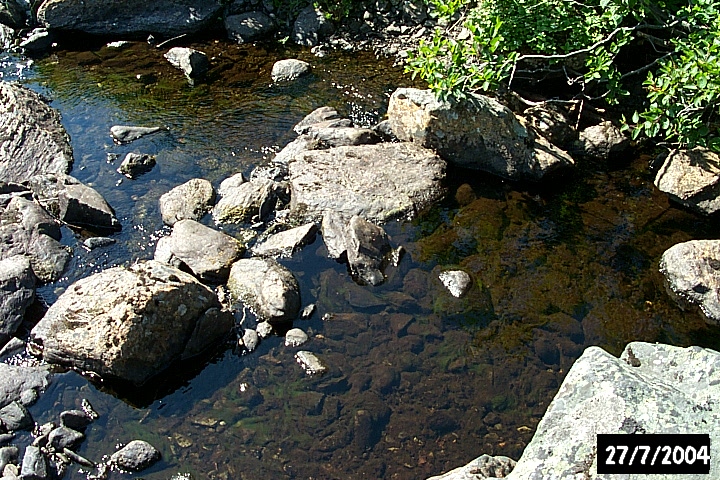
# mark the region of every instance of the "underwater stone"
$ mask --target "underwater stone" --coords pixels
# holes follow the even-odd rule
[[[316,355],[311,352],[307,351],[298,351],[295,356],[295,357],[298,362],[306,372],[309,375],[323,374],[327,371],[327,367],[320,361]]]
[[[110,456],[110,463],[115,465],[121,469],[135,472],[143,470],[149,467],[160,459],[161,455],[159,451],[149,443],[142,440],[133,440],[124,447]]]

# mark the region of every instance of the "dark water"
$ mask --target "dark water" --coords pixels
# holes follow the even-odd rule
[[[599,345],[618,355],[628,341],[639,340],[720,348],[720,331],[707,327],[697,314],[681,312],[666,296],[656,265],[663,251],[673,244],[693,238],[717,238],[714,222],[673,207],[652,185],[646,156],[619,166],[588,164],[540,189],[514,185],[474,172],[450,171],[448,199],[414,222],[386,226],[394,241],[409,252],[379,288],[354,285],[344,266],[324,258],[321,238],[285,263],[300,281],[304,305],[315,301],[319,307],[312,319],[295,323],[312,337],[302,348],[313,351],[330,366],[328,375],[309,378],[294,360],[294,352],[277,337],[265,340],[253,354],[242,356],[231,346],[213,362],[179,374],[184,381],[116,395],[72,372],[59,375],[32,412],[38,422],[50,420],[87,397],[101,416],[89,429],[79,453],[97,461],[131,439],[146,439],[162,451],[163,461],[141,475],[145,479],[200,478],[379,478],[416,479],[435,475],[467,462],[483,452],[518,458],[570,366],[587,345]],[[314,108],[330,104],[362,126],[382,118],[390,92],[412,82],[386,61],[369,56],[333,54],[319,60],[305,52],[275,51],[211,42],[195,46],[213,57],[208,81],[191,87],[154,49],[140,42],[120,50],[97,46],[88,51],[61,51],[25,69],[25,83],[51,97],[72,139],[76,161],[72,174],[102,192],[124,224],[115,246],[88,252],[78,245],[87,232],[64,231],[64,242],[75,249],[74,263],[63,280],[40,289],[40,296],[50,304],[72,281],[111,266],[151,257],[158,238],[169,233],[162,225],[157,202],[160,195],[193,177],[205,177],[216,185],[232,173],[248,172],[293,138],[291,127]],[[314,66],[313,74],[291,85],[271,85],[269,75],[274,60],[288,56],[305,59]],[[111,143],[109,127],[116,124],[167,126],[169,130],[120,147]],[[462,299],[451,298],[437,278],[440,270],[461,267],[475,278],[472,291]],[[156,154],[157,167],[134,181],[115,172],[128,151]],[[18,75],[14,64],[1,67],[7,79]],[[65,478],[86,478],[86,473],[74,469]],[[132,478],[113,471],[110,478]]]

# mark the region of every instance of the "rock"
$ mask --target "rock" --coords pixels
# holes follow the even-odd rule
[[[288,173],[287,165],[281,163],[273,162],[269,165],[257,166],[253,169],[250,175],[250,180],[267,179],[279,182],[286,181]]]
[[[399,141],[392,131],[392,128],[389,120],[383,120],[376,125],[371,128],[375,134],[379,137],[381,141],[386,142],[395,142]]]
[[[350,121],[347,119],[343,119],[334,108],[328,106],[324,106],[318,108],[306,116],[297,124],[292,128],[298,135],[306,134],[310,126],[330,121]],[[347,125],[343,124],[337,126],[352,126],[351,124]]]
[[[200,51],[191,48],[181,47],[173,47],[164,56],[172,65],[179,69],[185,74],[187,78],[193,80],[202,77],[209,69],[210,63],[206,54]]]
[[[620,357],[616,358],[598,347],[589,347],[573,365],[538,426],[536,433],[507,479],[550,478],[561,479],[595,475],[597,464],[596,452],[597,434],[669,433],[709,433],[712,446],[720,440],[720,431],[707,425],[719,425],[720,415],[714,405],[720,394],[720,353],[698,347],[683,348],[667,345],[631,342]],[[720,469],[720,459],[713,455],[710,466],[710,472]],[[677,476],[669,474],[652,476],[659,479],[671,479]]]
[[[25,38],[20,42],[19,46],[27,52],[33,54],[43,53],[49,50],[55,42],[55,35],[47,30],[46,28],[35,28],[25,36]]]
[[[49,384],[50,374],[46,366],[40,367],[30,367],[9,365],[4,363],[0,363],[0,376],[3,380],[0,384],[0,408],[17,401],[25,405],[30,405],[36,401],[40,392],[45,390]]]
[[[301,314],[301,318],[305,320],[309,319],[313,314],[316,310],[316,304],[313,303],[308,305],[302,310]]]
[[[720,210],[720,157],[709,150],[701,147],[697,147],[691,150],[674,150],[667,157],[664,163],[657,173],[654,183],[657,188],[668,195],[672,200],[697,212],[707,215],[712,214]]]
[[[58,218],[62,221],[73,226],[85,228],[117,231],[121,229],[121,225],[116,217],[113,209],[97,191],[90,187],[81,183],[67,184],[60,190],[58,205]]]
[[[0,448],[0,472],[3,472],[6,466],[13,463],[17,461],[19,457],[19,450],[17,446],[7,446]]]
[[[252,251],[254,255],[272,257],[283,256],[288,257],[292,255],[303,246],[313,242],[317,231],[317,225],[314,223],[309,223],[304,225],[272,235],[263,242],[253,247]]]
[[[430,477],[426,480],[479,480],[499,478],[504,478],[508,476],[515,466],[516,462],[510,458],[505,456],[492,456],[483,454],[466,465],[455,469],[442,475]]]
[[[452,295],[457,298],[462,297],[469,290],[472,285],[472,280],[469,274],[460,270],[447,270],[449,271],[444,271],[439,274],[439,279]]]
[[[301,11],[297,17],[293,26],[292,38],[296,44],[309,47],[318,45],[324,38],[332,33],[334,29],[333,25],[327,19],[323,12],[311,5]]]
[[[301,345],[307,342],[309,338],[307,334],[302,330],[298,328],[292,328],[286,333],[285,338],[285,346],[296,347]]]
[[[443,196],[445,192],[442,182],[445,176],[445,162],[429,150],[408,143],[396,143],[334,148],[320,151],[308,151],[297,154],[289,164],[291,192],[291,208],[304,211],[307,216],[319,218],[325,211],[335,211],[347,218],[358,215],[372,222],[380,223],[399,218],[411,218]]]
[[[324,374],[327,370],[327,368],[319,359],[314,353],[307,351],[299,351],[294,355],[297,361],[306,372],[309,375],[320,375]]]
[[[287,82],[295,80],[300,77],[309,73],[310,71],[310,64],[301,60],[293,59],[286,59],[275,62],[272,69],[271,75],[273,82]]]
[[[25,448],[21,469],[21,478],[24,480],[45,480],[49,478],[48,464],[40,448],[35,446],[29,446]]]
[[[121,469],[136,472],[141,471],[149,467],[161,458],[160,452],[147,442],[140,440],[134,440],[110,456],[110,463]]]
[[[281,151],[277,153],[273,160],[274,164],[282,164],[287,165],[294,157],[303,152],[314,150],[320,146],[317,140],[308,135],[302,135],[285,146]]]
[[[231,191],[247,181],[245,177],[242,173],[238,173],[222,181],[218,189],[218,195],[223,196],[228,195]]]
[[[421,24],[427,19],[427,12],[426,7],[424,2],[420,0],[405,0],[402,5],[403,16],[404,16],[406,20],[416,25]]]
[[[259,344],[260,338],[257,331],[252,329],[246,329],[243,333],[242,342],[247,351],[251,352],[255,350]]]
[[[241,259],[233,264],[227,286],[234,298],[241,301],[257,314],[259,318],[273,324],[289,322],[295,319],[300,309],[300,295],[298,282],[290,271],[273,260],[265,259],[249,258],[251,259]]]
[[[262,339],[267,338],[271,335],[273,331],[273,327],[270,323],[266,321],[262,321],[257,324],[256,329],[258,336]]]
[[[230,15],[225,18],[225,26],[229,38],[241,44],[263,39],[269,36],[274,32],[276,27],[274,21],[262,12],[248,12],[235,15]]]
[[[91,423],[93,419],[87,415],[84,411],[80,410],[69,410],[61,412],[60,416],[62,425],[68,428],[78,431],[82,431]]]
[[[47,105],[43,97],[23,86],[0,81],[0,177],[3,181],[21,183],[38,174],[45,173],[69,173],[73,160],[69,136],[62,125],[59,113]]]
[[[309,127],[309,135],[319,143],[319,147],[324,148],[328,148],[344,146],[368,145],[379,143],[381,139],[372,129],[364,128],[342,127],[317,127],[322,124],[318,124]]]
[[[251,220],[253,216],[258,215],[261,220],[265,218],[275,209],[279,196],[284,189],[282,184],[266,179],[256,179],[258,180],[243,183],[236,187],[224,189],[225,193],[214,207],[212,213],[216,223],[239,223]]]
[[[35,278],[29,258],[23,255],[16,255],[0,260],[0,347],[5,345],[23,321],[26,308],[35,301]]]
[[[330,257],[338,259],[342,257],[347,259],[349,268],[355,279],[374,286],[381,284],[384,280],[382,269],[388,262],[388,256],[392,251],[387,234],[382,228],[369,222],[358,216],[354,216],[347,222],[335,213],[329,212],[323,217],[322,232]]]
[[[161,127],[148,127],[126,126],[114,126],[109,130],[114,141],[121,144],[132,142],[144,136],[152,134],[164,129]]]
[[[184,219],[195,220],[199,220],[212,209],[216,197],[214,189],[209,181],[202,179],[192,179],[187,182],[174,188],[167,193],[161,196],[159,200],[160,210],[163,221],[166,225],[172,226],[177,222]]]
[[[161,261],[190,272],[203,282],[218,283],[223,283],[227,280],[231,265],[245,252],[245,247],[231,236],[203,225],[193,220],[181,220],[174,225],[172,233],[169,237],[164,237],[158,242],[155,259]],[[170,253],[170,258],[163,258],[162,249]]]
[[[6,51],[12,48],[16,34],[14,30],[8,26],[4,24],[0,23],[0,51]]]
[[[90,250],[97,248],[105,247],[116,243],[115,239],[107,237],[90,237],[83,242],[83,246]]]
[[[178,360],[192,357],[212,348],[230,332],[234,322],[230,313],[223,310],[214,292],[187,273],[152,260],[136,263],[128,267],[114,267],[75,282],[61,295],[31,332],[31,339],[42,346],[44,361],[71,366],[83,371],[92,371],[103,377],[110,377],[140,385]]]
[[[151,33],[163,37],[169,37],[201,31],[214,20],[222,8],[222,2],[215,0],[161,0],[149,3],[141,0],[127,0],[109,3],[101,0],[86,0],[82,2],[71,0],[45,0],[40,6],[37,13],[38,21],[49,29],[84,32],[90,34],[108,36],[127,36]]]
[[[699,310],[709,325],[720,325],[720,240],[695,240],[674,245],[663,253],[660,262],[660,271],[664,276],[667,293],[684,309]]]
[[[549,104],[528,108],[523,114],[528,124],[542,136],[549,140],[552,144],[561,148],[565,148],[571,145],[576,138],[577,134],[571,124],[570,120],[565,112],[559,108]]]
[[[141,154],[130,152],[126,156],[118,169],[118,172],[131,179],[135,178],[140,175],[150,171],[155,166],[156,162],[155,156],[146,154]]]
[[[48,444],[56,451],[61,452],[66,448],[72,448],[79,443],[85,438],[85,435],[75,430],[65,426],[61,426],[52,430],[48,437]]]
[[[597,125],[589,127],[580,132],[578,144],[580,154],[605,161],[612,160],[627,153],[631,143],[630,138],[626,137],[618,128],[609,121],[605,121]]]
[[[26,27],[26,11],[25,7],[15,0],[5,0],[0,3],[0,24],[17,29],[21,29]],[[0,468],[0,474],[2,474],[2,468]]]
[[[24,405],[17,401],[13,401],[13,402],[5,406],[0,409],[0,425],[3,425],[7,431],[15,432],[22,430],[28,430],[33,428],[34,422],[32,417],[27,409]]]
[[[463,167],[481,170],[511,179],[538,181],[552,171],[573,165],[574,161],[564,152],[555,147],[527,127],[524,120],[515,116],[511,111],[495,100],[481,95],[471,94],[466,101],[439,101],[430,90],[420,90],[412,88],[400,88],[393,93],[389,102],[388,117],[392,131],[401,141],[412,142],[424,147],[434,149],[444,159]]]

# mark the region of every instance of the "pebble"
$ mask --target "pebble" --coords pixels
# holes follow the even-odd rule
[[[294,347],[302,345],[308,341],[308,335],[302,330],[298,328],[292,328],[286,333],[285,340],[285,346]]]
[[[259,343],[259,336],[257,331],[250,329],[246,329],[243,334],[242,341],[246,349],[250,352],[254,351],[257,347]]]
[[[317,306],[313,303],[306,306],[301,313],[301,318],[304,320],[309,319],[315,311]]]
[[[266,321],[264,321],[259,323],[256,327],[257,332],[259,337],[262,339],[264,339],[268,337],[272,334],[273,329],[270,323]]]
[[[110,463],[123,470],[139,472],[149,467],[161,458],[160,452],[147,442],[140,440],[134,440],[110,456]]]

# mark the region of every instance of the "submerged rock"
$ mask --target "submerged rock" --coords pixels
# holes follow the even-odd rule
[[[142,440],[133,440],[116,452],[111,455],[110,459],[110,463],[123,470],[135,472],[141,471],[149,467],[161,458],[161,454],[157,449],[147,442]]]
[[[273,260],[252,258],[239,260],[233,264],[227,286],[234,298],[240,300],[248,307],[261,319],[273,324],[289,322],[297,317],[300,307],[300,292],[298,282],[289,270]]]
[[[46,173],[66,174],[70,171],[73,161],[73,156],[69,137],[62,124],[60,114],[48,105],[43,97],[27,88],[19,85],[0,81],[0,177],[3,181],[21,183],[36,175]]]
[[[171,236],[160,238],[155,253],[155,260],[161,261],[182,269],[189,269],[200,281],[215,283],[222,283],[227,280],[231,265],[242,256],[245,250],[244,246],[234,238],[224,233],[201,224],[193,220],[181,220],[175,224]]]
[[[307,151],[297,154],[289,164],[291,192],[291,208],[303,211],[307,216],[320,218],[326,211],[334,211],[347,218],[357,215],[373,222],[380,223],[399,218],[411,218],[443,196],[445,191],[441,183],[445,176],[445,162],[431,151],[412,144],[403,143],[383,144],[332,148],[328,150]]]
[[[287,82],[295,80],[300,77],[309,73],[310,71],[310,64],[301,60],[293,59],[286,59],[275,62],[272,69],[271,74],[272,80],[275,82]]]
[[[712,214],[720,210],[720,156],[709,150],[701,147],[697,147],[691,150],[674,150],[667,157],[664,163],[657,173],[654,182],[655,186],[663,192],[668,194],[673,201],[706,215]]]
[[[221,2],[217,0],[158,0],[151,2],[140,0],[123,0],[123,2],[110,2],[99,0],[86,0],[79,2],[72,0],[45,0],[39,7],[37,14],[38,21],[46,27],[57,30],[78,31],[95,35],[116,36],[151,33],[168,37],[200,31],[213,21],[222,8]]]
[[[26,308],[35,301],[35,278],[29,258],[23,255],[18,255],[0,260],[0,347],[5,345],[23,321]]]
[[[131,179],[135,178],[140,175],[150,171],[155,166],[156,162],[155,156],[147,154],[141,154],[130,152],[126,156],[118,169],[118,172]]]
[[[392,131],[402,141],[413,142],[421,146],[434,149],[443,159],[463,167],[486,171],[506,178],[537,181],[552,171],[573,165],[574,161],[568,154],[554,146],[526,126],[524,119],[517,117],[507,108],[492,98],[473,94],[465,101],[438,100],[432,91],[410,88],[400,88],[391,95],[388,110],[388,117]]]
[[[469,290],[472,285],[472,280],[469,274],[461,270],[451,270],[447,271],[444,271],[439,274],[439,279],[452,295],[458,298],[463,296]]]
[[[660,271],[664,276],[667,293],[684,309],[698,309],[709,325],[720,325],[720,240],[695,240],[674,245],[663,253],[660,263]]]
[[[720,415],[714,405],[720,394],[720,353],[698,347],[684,348],[666,345],[632,341],[618,359],[596,346],[589,347],[573,365],[538,426],[532,441],[528,444],[513,471],[506,478],[510,480],[524,480],[530,478],[577,478],[580,474],[593,475],[597,470],[597,434],[662,433],[666,434],[709,433],[711,446],[720,441],[720,431],[707,425],[720,425]],[[712,456],[710,467],[711,473],[720,468],[720,458]],[[653,478],[672,479],[676,475],[658,475]]]
[[[190,275],[172,267],[155,261],[144,261],[128,267],[114,267],[75,282],[61,295],[31,332],[33,341],[42,345],[43,359],[50,363],[62,364],[140,385],[178,360],[192,357],[216,346],[230,331],[233,325],[232,314],[223,310],[214,292]]]
[[[174,188],[160,197],[159,202],[160,210],[163,221],[166,225],[173,226],[176,222],[186,219],[198,221],[211,210],[216,197],[214,189],[209,181],[202,179],[192,179],[187,182]]]
[[[307,351],[298,351],[295,356],[296,360],[305,371],[309,375],[320,375],[326,372],[327,368],[314,353]]]
[[[113,126],[110,130],[111,135],[115,142],[120,143],[130,143],[144,136],[152,134],[164,129],[161,127],[149,127],[127,126]]]

